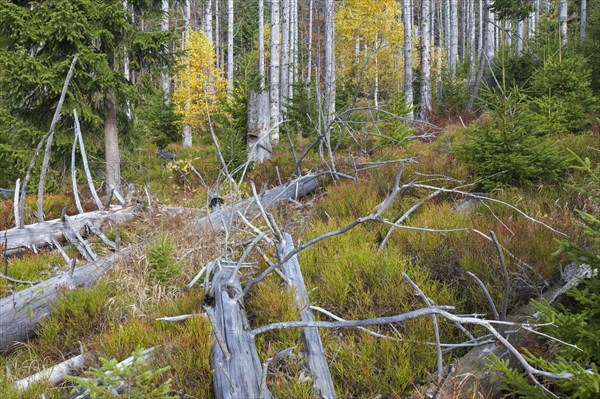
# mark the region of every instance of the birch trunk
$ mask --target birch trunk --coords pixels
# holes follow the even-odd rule
[[[261,91],[265,90],[265,56],[264,33],[264,0],[258,0],[258,37],[259,61],[259,65],[260,87]]]
[[[228,0],[227,5],[228,30],[227,35],[227,82],[228,80],[227,89],[228,94],[231,94],[233,90],[234,72],[234,45],[233,41],[234,27],[234,0]]]
[[[330,125],[333,120],[335,112],[336,83],[335,66],[335,61],[334,56],[335,52],[334,23],[334,0],[325,0],[325,36],[324,40],[325,52],[324,62],[325,74],[325,114],[326,120],[325,122],[327,127],[326,134],[330,139]]]
[[[458,0],[450,0],[450,44],[449,65],[449,69],[452,76],[455,76],[458,59]]]
[[[431,0],[422,0],[421,33],[421,39],[422,43],[421,50],[421,84],[420,88],[421,92],[419,108],[419,118],[425,120],[429,117],[432,109],[432,96],[431,73],[431,61],[430,36],[429,32],[430,26],[430,20]]]
[[[517,56],[521,57],[523,53],[523,45],[524,25],[524,21],[520,19],[517,23],[517,33],[516,52]]]
[[[280,33],[280,5],[279,0],[271,0],[270,23],[270,99],[271,139],[273,144],[277,144],[279,140],[279,125],[280,105],[279,101],[280,93]]]
[[[185,0],[184,5],[184,42],[188,41],[190,30],[190,23],[191,11],[190,0]],[[184,123],[182,126],[182,148],[188,148],[192,146],[192,131],[191,127],[189,123]],[[185,82],[188,87],[188,94],[185,105],[187,110],[190,106],[189,83]],[[209,25],[212,18],[212,15],[209,19]],[[208,35],[206,32],[206,24],[204,33]],[[210,4],[206,6],[210,9]],[[205,9],[205,17],[206,15],[207,9]],[[212,37],[212,27],[210,33]]]
[[[112,90],[108,90],[105,96],[104,101],[105,116],[104,123],[104,134],[105,156],[105,181],[107,185],[107,191],[111,186],[121,193],[120,155],[118,138],[117,121],[115,96]]]
[[[160,28],[163,32],[169,30],[169,0],[162,0],[161,9],[161,19]],[[170,96],[171,86],[171,82],[169,74],[167,71],[161,71],[161,85],[166,102]]]
[[[580,6],[580,25],[579,38],[579,42],[581,45],[585,43],[587,16],[587,0],[579,0],[581,1]]]
[[[285,113],[285,106],[289,93],[289,66],[290,38],[290,0],[281,0],[281,58],[280,81],[280,119],[283,120],[283,116]]]
[[[490,58],[487,57],[486,52],[487,47],[489,47],[489,42],[491,38],[489,34],[490,32],[488,28],[490,17],[490,0],[485,0],[484,15],[483,13],[482,22],[485,27],[483,31],[487,33],[482,37],[482,47],[480,51],[480,59],[476,78],[473,83],[471,94],[468,102],[466,110],[470,112],[473,111],[474,104],[478,97],[481,83],[486,65],[490,62]]]
[[[561,41],[562,48],[568,44],[568,39],[567,34],[568,30],[567,23],[567,0],[559,0],[558,15],[559,25],[559,29]]]
[[[212,10],[212,0],[206,0],[206,2],[204,12],[204,32],[210,42],[213,42],[213,32],[212,21],[213,17]]]

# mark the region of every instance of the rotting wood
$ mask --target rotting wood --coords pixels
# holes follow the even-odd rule
[[[3,238],[6,232],[7,240],[7,247],[6,252],[7,256],[12,256],[34,248],[39,248],[51,245],[53,240],[60,241],[64,238],[62,221],[60,218],[40,223],[28,225],[21,229],[15,228],[0,232]],[[117,207],[112,207],[110,211],[96,211],[70,216],[69,218],[74,230],[80,232],[89,223],[100,229],[102,226],[122,224],[128,222],[141,212],[139,207],[129,207],[125,208]]]
[[[64,380],[65,376],[71,374],[75,371],[85,368],[93,358],[93,355],[90,351],[68,359],[62,362],[23,379],[14,382],[13,385],[16,389],[23,391],[29,389],[32,385],[43,382],[49,383],[51,385],[56,385]]]
[[[313,389],[319,398],[336,398],[335,391],[319,333],[317,328],[311,327],[306,327],[303,332],[302,337],[304,345],[304,351],[307,359],[308,367],[314,379]],[[290,287],[293,289],[297,307],[303,321],[315,321],[315,317],[311,310],[308,295],[297,256],[293,256],[290,260],[282,264],[281,268],[283,273],[289,281]],[[278,244],[278,250],[283,258],[294,249],[293,244],[293,240],[290,234],[284,232],[283,237],[286,242]]]
[[[27,289],[22,290],[0,300],[0,351],[6,351],[16,342],[26,340],[34,335],[34,331],[39,322],[50,313],[51,307],[58,297],[59,293],[74,287],[92,287],[106,271],[118,261],[127,262],[134,250],[142,250],[145,246],[144,242],[138,244],[125,248],[111,255],[77,268],[72,271],[67,271]],[[276,187],[264,193],[262,201],[264,206],[272,206],[278,203],[284,203],[296,194],[300,196],[307,194],[317,188],[317,175],[310,175],[285,185]],[[193,224],[199,229],[210,228],[220,229],[223,225],[215,223],[226,218],[231,221],[237,217],[237,212],[257,209],[255,198],[250,198],[225,209],[220,209],[204,217],[197,217]],[[98,224],[98,214],[106,216],[104,222],[111,221],[116,212],[97,211],[82,215],[76,215],[69,218],[74,228],[84,228],[86,220]],[[15,242],[15,236],[10,233],[14,231],[21,234],[17,236],[21,241],[26,240],[26,248],[32,245],[31,237],[25,234],[28,230],[53,223],[46,222],[21,229],[14,229],[8,230],[8,242]],[[50,233],[62,235],[61,228],[62,222],[59,218],[54,224],[53,231],[46,228],[42,230],[44,237],[51,237]],[[134,215],[125,214],[120,217],[128,216],[130,220]],[[125,208],[121,211],[127,210],[131,213],[133,208]],[[97,218],[89,218],[90,214],[95,214]],[[205,289],[209,288],[207,283]],[[210,274],[209,270],[206,275]]]
[[[237,295],[242,292],[239,277],[235,271],[236,267],[236,262],[221,261],[215,272],[212,284],[214,296],[214,312],[215,322],[213,335],[220,336],[226,348],[222,348],[221,345],[213,345],[211,363],[214,370],[213,381],[215,397],[219,399],[234,399],[257,398],[261,396],[262,367],[256,348],[255,341],[248,331],[246,317],[242,301],[236,300]],[[268,390],[262,392],[264,398],[272,397]]]

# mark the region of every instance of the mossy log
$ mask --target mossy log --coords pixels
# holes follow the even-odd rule
[[[332,379],[325,355],[321,339],[317,328],[313,327],[306,327],[302,334],[302,340],[309,370],[314,380],[313,390],[317,397],[325,399],[331,399],[336,398],[335,390],[333,384]],[[310,303],[297,256],[293,256],[290,260],[284,263],[281,267],[283,273],[288,280],[289,287],[294,290],[295,301],[301,317],[302,321],[312,322],[316,320],[310,308]],[[278,250],[283,258],[294,249],[292,236],[285,232],[283,236],[285,241],[283,245],[278,245]]]

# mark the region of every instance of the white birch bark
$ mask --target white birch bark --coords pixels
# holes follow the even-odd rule
[[[186,44],[189,37],[190,29],[190,21],[191,11],[190,0],[185,0],[184,7],[184,36]],[[189,123],[184,123],[182,126],[182,147],[187,148],[192,147],[192,131],[191,127]],[[186,109],[189,108],[190,104],[189,86],[188,82],[184,82],[188,87],[188,95],[186,101]],[[212,15],[209,20],[209,22],[212,18]],[[205,10],[205,17],[206,15],[206,8]],[[212,33],[212,26],[211,31]],[[206,29],[205,32],[206,35]]]
[[[281,0],[281,58],[280,81],[280,113],[282,114],[281,118],[282,120],[285,113],[285,106],[289,93],[289,71],[290,63],[289,65],[290,45],[290,0]]]
[[[336,83],[335,64],[335,48],[334,25],[334,0],[325,0],[325,36],[324,40],[325,50],[324,66],[325,70],[325,99],[326,117],[327,135],[330,134],[329,130],[330,125],[333,120],[335,112]]]
[[[204,24],[203,29],[206,36],[211,43],[213,40],[213,30],[212,21],[213,17],[212,8],[212,0],[206,0],[204,11]]]
[[[258,0],[258,33],[259,65],[260,85],[261,91],[265,89],[265,55],[264,32],[264,0]]]
[[[169,30],[169,0],[162,0],[161,7],[161,17],[160,28],[163,32]],[[161,73],[161,85],[163,92],[166,103],[170,97],[171,85],[171,79],[169,73],[164,70]]]
[[[516,48],[516,52],[517,56],[521,57],[523,53],[523,45],[524,25],[524,21],[520,19],[517,23],[517,29]]]
[[[227,19],[228,21],[227,38],[227,93],[231,94],[233,90],[234,72],[234,45],[233,41],[234,33],[234,0],[228,0],[227,5]]]
[[[428,118],[432,109],[431,67],[430,36],[429,32],[430,28],[431,8],[431,0],[422,0],[421,33],[421,39],[422,43],[421,50],[421,92],[419,108],[419,117],[424,120]]]
[[[271,127],[271,139],[273,144],[277,144],[279,140],[279,123],[280,105],[279,101],[280,93],[280,37],[280,5],[279,0],[271,0],[270,23],[270,105]]]
[[[585,40],[586,33],[587,9],[587,0],[579,0],[581,1],[580,6],[580,21],[579,42],[580,44],[584,44]]]
[[[561,41],[561,46],[565,47],[568,43],[568,39],[567,34],[568,30],[567,25],[567,0],[559,0],[558,15],[559,25],[559,29]]]
[[[453,77],[456,73],[456,66],[458,63],[458,0],[450,0],[450,65],[450,73]]]
[[[307,73],[307,77],[306,79],[309,84],[311,82],[312,72],[312,64],[313,42],[313,9],[314,7],[313,0],[309,0],[309,22],[308,37],[309,35],[308,44],[308,50]]]

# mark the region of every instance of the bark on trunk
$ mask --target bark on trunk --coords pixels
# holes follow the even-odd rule
[[[429,32],[430,26],[430,10],[431,0],[422,0],[422,20],[421,39],[422,43],[421,52],[421,92],[419,110],[419,115],[420,119],[427,120],[432,110],[432,97],[431,74],[431,61],[430,36]]]
[[[579,42],[582,46],[583,45],[585,41],[586,32],[587,16],[587,0],[579,0],[581,1],[580,6],[580,21]]]
[[[290,48],[290,0],[281,0],[281,58],[280,81],[280,118],[281,120],[285,119],[284,115],[286,110],[285,106],[289,95],[289,88]]]
[[[407,106],[411,108],[408,116],[410,119],[414,119],[413,106],[414,108],[413,99],[413,86],[412,82],[413,78],[412,71],[412,45],[411,32],[412,30],[410,14],[410,0],[403,0],[402,5],[402,13],[404,32],[404,92],[406,99]]]
[[[271,159],[272,153],[271,143],[269,133],[270,120],[269,105],[269,96],[268,92],[260,92],[250,91],[248,99],[248,109],[247,122],[248,126],[247,139],[248,155],[254,162],[261,163]]]
[[[234,46],[233,42],[234,26],[234,5],[233,0],[228,0],[227,7],[227,18],[228,22],[227,43],[227,90],[228,94],[231,94],[233,90],[234,76]]]
[[[568,39],[567,35],[568,31],[567,22],[567,0],[559,0],[558,14],[559,28],[560,35],[561,41],[562,48],[568,44]]]
[[[271,139],[273,144],[277,144],[279,140],[280,102],[280,5],[279,0],[271,0],[270,23],[270,101]]]
[[[259,60],[259,65],[260,87],[261,90],[265,90],[265,81],[266,77],[265,72],[265,55],[264,32],[264,0],[258,0],[258,38]]]
[[[114,187],[117,191],[121,192],[120,163],[120,155],[118,138],[117,121],[115,98],[114,91],[110,90],[105,94],[104,105],[105,112],[104,129],[105,159],[105,181],[107,185],[107,190],[110,190],[110,186]]]

